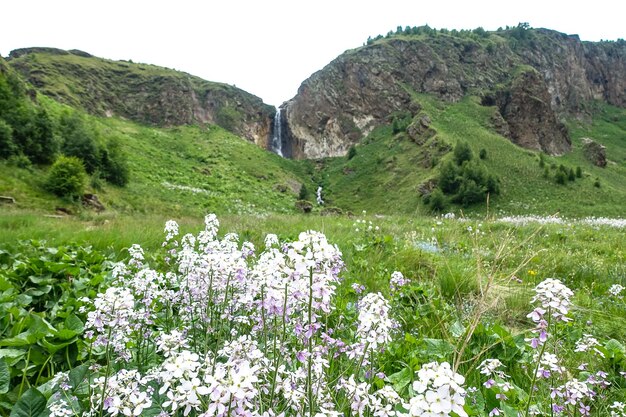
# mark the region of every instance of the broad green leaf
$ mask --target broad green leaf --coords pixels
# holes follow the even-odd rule
[[[18,357],[24,356],[25,352],[23,350],[15,349],[0,349],[0,358],[20,358]]]
[[[387,377],[388,381],[392,383],[394,388],[396,392],[400,392],[413,381],[413,372],[411,368],[406,367],[400,371],[393,374]]]
[[[80,318],[79,318],[74,314],[70,314],[65,321],[65,328],[71,330],[72,330],[79,334],[83,332],[84,328],[84,325]]]
[[[73,344],[76,340],[74,337],[73,339],[64,341],[59,343],[56,343],[50,342],[45,339],[42,340],[38,343],[42,346],[46,348],[47,352],[51,355],[55,354],[58,351],[64,348],[69,345]]]
[[[430,356],[434,356],[440,359],[444,359],[450,355],[454,352],[454,346],[445,340],[437,339],[426,338],[422,340],[426,346],[426,354]]]
[[[456,321],[451,325],[449,330],[453,337],[458,338],[465,334],[466,329],[465,328],[460,321]]]
[[[8,367],[7,364],[4,359],[0,359],[0,394],[4,394],[8,392],[9,391],[10,379],[10,372]]]
[[[87,364],[83,364],[74,368],[70,371],[68,375],[70,383],[73,389],[76,390],[85,379],[87,375],[89,369]]]
[[[47,415],[47,411],[46,407],[47,401],[43,394],[35,388],[31,388],[22,395],[13,408],[10,417],[43,417]]]

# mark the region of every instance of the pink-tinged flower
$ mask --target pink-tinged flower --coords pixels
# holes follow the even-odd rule
[[[492,388],[495,384],[496,383],[495,380],[491,379],[489,379],[482,384],[488,389]]]
[[[499,408],[495,407],[497,408],[493,408],[489,413],[489,417],[498,416],[499,416],[503,413],[502,412]]]

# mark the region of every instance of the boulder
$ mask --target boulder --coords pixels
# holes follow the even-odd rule
[[[606,156],[606,147],[600,144],[589,138],[582,138],[582,146],[583,152],[586,158],[595,165],[602,168],[606,167],[607,163]]]
[[[98,195],[88,193],[83,195],[82,202],[83,206],[87,208],[95,210],[97,212],[101,212],[105,210],[105,209],[104,205],[100,202],[97,196]]]
[[[306,200],[297,200],[295,204],[296,209],[304,213],[309,213],[311,212],[313,207],[312,203]]]

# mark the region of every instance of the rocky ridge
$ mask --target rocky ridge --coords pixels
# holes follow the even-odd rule
[[[8,59],[8,64],[18,71],[40,92],[61,102],[84,110],[95,115],[109,117],[114,115],[143,123],[159,126],[171,126],[201,123],[216,124],[267,149],[272,119],[275,109],[263,103],[261,99],[233,86],[212,82],[181,72],[152,65],[138,64],[127,61],[112,61],[94,57],[85,52],[76,50],[67,51],[53,48],[25,48],[12,51]]]
[[[419,34],[399,34],[377,40],[368,45],[344,53],[302,83],[296,96],[281,106],[288,151],[286,155],[296,158],[314,158],[343,155],[374,128],[383,123],[395,112],[408,111],[417,117],[420,110],[418,93],[428,93],[448,102],[456,102],[468,95],[482,96],[484,105],[496,106],[498,112],[495,129],[518,145],[556,155],[567,152],[571,147],[569,136],[560,119],[564,117],[585,117],[588,106],[593,100],[601,100],[613,105],[626,107],[626,42],[581,42],[578,37],[544,29],[532,29],[520,27],[495,32],[454,34],[429,30]]]

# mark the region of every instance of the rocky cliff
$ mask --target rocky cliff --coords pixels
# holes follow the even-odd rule
[[[51,48],[28,48],[12,51],[8,60],[9,64],[23,75],[37,90],[62,102],[100,116],[118,116],[144,123],[160,126],[169,126],[200,123],[216,124],[267,149],[274,108],[263,103],[260,98],[230,85],[206,81],[185,73],[156,66],[122,61],[111,61],[95,57],[78,50],[67,51]]]
[[[557,155],[567,152],[571,146],[567,131],[559,119],[584,116],[591,100],[602,100],[617,106],[626,107],[626,42],[582,42],[576,37],[544,29],[532,29],[521,26],[494,32],[475,31],[452,32],[418,28],[375,40],[360,48],[346,52],[302,83],[296,96],[282,106],[288,151],[287,155],[297,158],[313,158],[342,155],[375,127],[388,119],[389,115],[399,111],[417,113],[419,109],[418,93],[428,93],[448,102],[455,102],[467,95],[481,96],[485,105],[497,106],[501,131],[519,145]]]

